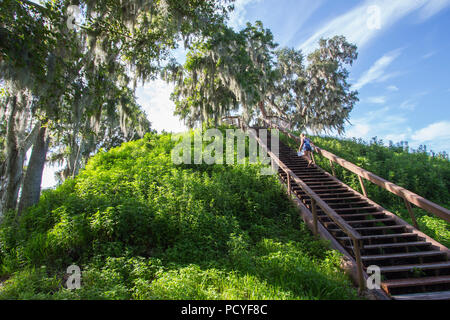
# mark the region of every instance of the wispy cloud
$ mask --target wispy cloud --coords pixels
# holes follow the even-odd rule
[[[424,6],[419,14],[419,18],[420,18],[419,22],[426,20],[432,16],[436,14],[442,10],[450,6],[450,0],[429,0]]]
[[[403,0],[399,1],[385,0],[366,0],[363,4],[356,7],[344,14],[322,25],[317,31],[298,47],[306,52],[311,52],[317,45],[320,38],[328,38],[337,35],[343,35],[351,42],[357,45],[359,49],[363,47],[376,37],[385,32],[398,21],[413,12],[419,10],[420,21],[424,21],[428,19],[450,5],[450,0]],[[374,19],[378,20],[380,28],[373,27],[370,23]],[[368,8],[375,8],[379,10],[372,10]]]
[[[432,52],[430,52],[424,55],[423,56],[422,58],[426,60],[427,59],[431,58],[433,56],[438,52],[434,51]]]
[[[237,30],[245,26],[246,20],[247,6],[251,4],[255,4],[256,3],[261,2],[261,0],[236,0],[234,3],[234,10],[230,15],[229,25],[236,30]]]
[[[398,58],[401,53],[401,49],[397,49],[386,54],[375,62],[370,69],[363,74],[359,79],[356,84],[353,85],[353,89],[359,90],[366,85],[372,82],[382,82],[391,78],[396,74],[390,73],[386,73],[385,70],[391,65],[394,60]]]
[[[417,131],[411,135],[412,143],[410,144],[414,147],[417,147],[422,144],[422,145],[426,145],[433,150],[437,152],[443,151],[450,152],[450,121],[439,121],[431,124]]]
[[[316,0],[312,1],[308,0],[296,0],[296,8],[295,15],[292,19],[287,17],[285,12],[286,8],[282,7],[283,17],[281,20],[282,26],[284,30],[279,41],[280,45],[283,46],[292,41],[296,41],[296,36],[299,31],[303,31],[305,24],[314,13],[321,7],[325,0]]]
[[[369,97],[367,100],[368,103],[377,104],[382,104],[386,103],[386,97],[384,96],[375,96],[373,97]]]
[[[442,122],[437,122],[417,131],[413,136],[412,134],[412,139],[418,141],[422,141],[426,142],[441,139],[450,139],[450,121],[440,121]]]
[[[397,127],[401,124],[406,123],[406,118],[402,115],[398,114],[392,115],[390,107],[385,107],[365,113],[362,117],[359,117],[351,119],[351,125],[347,127],[345,136],[351,138],[355,137],[358,138],[362,138],[366,140],[370,140],[371,138],[376,136],[380,137],[383,133],[387,134],[393,128]]]
[[[382,109],[366,113],[364,116],[357,118],[351,120],[352,125],[347,127],[345,136],[351,138],[361,138],[365,140],[369,140],[376,136],[386,142],[391,141],[395,143],[402,141],[408,141],[410,146],[416,149],[421,145],[427,145],[429,150],[450,152],[450,121],[441,121],[433,123],[421,129],[414,131],[407,125],[408,121],[404,114],[400,113],[394,114],[389,106]]]
[[[415,110],[416,106],[417,106],[417,102],[414,101],[410,99],[401,103],[399,107],[401,108],[399,109],[411,111]]]
[[[397,142],[409,137],[412,131],[406,125],[407,119],[403,113],[394,113],[391,108],[386,106],[382,108],[365,113],[363,116],[355,118],[351,120],[352,125],[347,127],[345,136],[350,138],[354,137],[369,140],[375,136],[386,141],[392,140]]]
[[[389,86],[388,85],[387,90],[388,90],[392,92],[396,92],[400,90],[399,89],[397,86],[393,85]]]

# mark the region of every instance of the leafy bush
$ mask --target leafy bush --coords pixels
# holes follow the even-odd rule
[[[170,134],[148,134],[144,139],[128,143],[107,152],[101,152],[91,159],[85,169],[74,180],[69,180],[54,190],[45,191],[39,204],[23,213],[18,220],[14,213],[8,213],[0,229],[0,277],[8,278],[0,288],[0,298],[5,299],[299,299],[355,299],[357,295],[349,280],[338,267],[338,253],[329,250],[326,243],[313,237],[299,218],[298,213],[286,196],[276,177],[260,175],[260,165],[173,165],[170,153],[175,145]],[[74,263],[82,268],[82,289],[71,291],[64,288],[66,268]]]

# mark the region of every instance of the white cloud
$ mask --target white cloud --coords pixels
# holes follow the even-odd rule
[[[170,132],[181,132],[187,130],[186,126],[175,116],[173,114],[175,107],[174,103],[170,100],[170,96],[173,91],[174,87],[172,84],[168,84],[162,80],[158,79],[147,84],[143,87],[138,87],[136,93],[138,102],[143,108],[147,114],[148,118],[152,122],[152,127],[160,132],[163,130]]]
[[[388,134],[381,137],[385,142],[386,142],[393,141],[391,142],[397,143],[401,141],[407,141],[409,136],[409,135],[408,131],[407,133],[402,133]]]
[[[397,49],[386,54],[375,62],[370,69],[363,74],[359,79],[356,84],[353,85],[353,89],[359,90],[366,85],[370,83],[375,81],[380,82],[386,81],[396,75],[392,73],[390,74],[386,74],[385,71],[392,63],[396,59],[398,58],[401,52],[401,49]]]
[[[352,125],[346,128],[346,132],[344,136],[348,138],[361,138],[369,142],[374,136],[387,142],[391,140],[397,142],[407,140],[406,138],[410,136],[412,130],[406,126],[407,118],[402,114],[393,114],[390,107],[385,107],[380,109],[369,112],[365,114],[361,117],[355,118],[351,120]]]
[[[362,117],[351,119],[352,125],[348,126],[344,136],[348,138],[361,138],[367,141],[371,140],[375,136],[382,140],[386,143],[390,141],[397,143],[401,141],[408,141],[411,148],[417,149],[421,145],[427,145],[428,149],[436,152],[445,151],[450,153],[450,121],[442,121],[431,124],[424,128],[414,131],[407,125],[407,118],[402,114],[393,114],[390,108],[386,107],[379,110],[373,111],[366,114]]]
[[[251,4],[255,4],[256,3],[261,2],[261,0],[236,0],[234,3],[234,9],[232,13],[230,14],[229,25],[236,30],[237,30],[245,26],[246,20],[245,16],[247,12],[247,8],[246,7]]]
[[[399,88],[397,86],[393,85],[390,86],[389,87],[388,85],[387,90],[394,92],[400,91],[399,90]]]
[[[419,14],[420,18],[419,22],[421,22],[427,19],[436,14],[450,5],[450,0],[430,0],[424,6]]]
[[[427,145],[427,149],[437,152],[445,151],[450,154],[450,121],[441,121],[428,125],[428,126],[417,131],[411,135],[411,141],[410,145],[414,148],[417,148],[421,145]]]
[[[399,107],[401,108],[399,109],[411,111],[415,110],[416,106],[417,106],[417,102],[414,101],[409,99],[401,103]]]
[[[368,112],[364,116],[356,118],[351,119],[351,124],[346,129],[345,136],[351,138],[355,137],[356,138],[370,139],[378,134],[374,134],[379,124],[381,119],[385,118],[388,113],[390,109],[389,107],[385,107],[380,109]]]
[[[424,142],[436,140],[446,139],[450,139],[450,121],[443,121],[434,123],[424,128],[419,130],[413,135],[412,134],[412,139],[416,141],[424,141]]]
[[[431,58],[433,56],[438,52],[434,51],[432,52],[430,52],[424,55],[423,56],[422,58],[426,60],[427,59]]]
[[[374,97],[369,97],[367,100],[368,103],[377,104],[384,104],[386,101],[386,97],[384,96],[376,96]]]
[[[369,123],[365,123],[364,121],[359,122],[358,120],[355,120],[353,126],[349,128],[346,132],[346,136],[349,137],[354,137],[366,139],[367,138],[369,133],[372,129],[371,125]]]
[[[276,42],[280,44],[280,46],[284,46],[291,41],[294,41],[295,45],[296,37],[297,33],[303,31],[305,24],[309,19],[322,5],[324,1],[322,0],[317,0],[313,1],[307,0],[296,0],[296,6],[295,15],[290,16],[286,14],[286,8],[281,6],[279,10],[275,13],[282,19],[278,19],[277,23],[280,24],[280,29],[284,31],[280,34],[276,34]]]
[[[401,0],[397,1],[389,0],[366,0],[364,3],[326,23],[315,33],[298,47],[306,52],[311,52],[317,45],[320,38],[328,38],[337,35],[343,35],[351,42],[361,48],[368,44],[372,40],[387,30],[398,21],[413,12],[419,10],[420,20],[424,21],[439,12],[450,4],[450,0]],[[372,7],[378,8],[379,17],[374,18],[380,22],[380,28],[371,27],[370,22],[374,16],[374,12],[368,9]]]

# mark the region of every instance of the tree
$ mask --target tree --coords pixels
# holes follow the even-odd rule
[[[106,132],[113,132],[116,124],[121,124],[124,139],[128,135],[127,124],[137,124],[139,129],[149,130],[149,123],[135,102],[134,94],[130,93],[130,87],[135,88],[137,81],[146,81],[156,76],[161,64],[182,39],[189,46],[191,38],[210,34],[217,23],[222,23],[234,0],[210,1],[171,0],[149,1],[86,0],[73,2],[67,0],[45,1],[42,5],[29,1],[4,0],[0,9],[0,61],[1,79],[7,91],[6,103],[1,108],[0,116],[7,121],[5,148],[1,182],[2,211],[16,208],[26,151],[33,145],[33,150],[24,180],[24,187],[19,207],[20,211],[37,202],[47,152],[53,146],[66,142],[69,150],[64,160],[71,172],[76,173],[80,166],[82,158],[96,150]],[[82,17],[81,24],[75,32],[68,27],[68,9],[71,4],[80,5]],[[102,127],[105,133],[100,133]]]
[[[176,113],[191,127],[208,120],[219,122],[222,117],[239,114],[246,123],[276,116],[289,124],[291,128],[303,130],[307,128],[315,131],[330,130],[334,129],[341,133],[344,129],[344,124],[357,100],[357,92],[351,91],[347,79],[349,74],[346,66],[351,65],[357,57],[356,46],[349,44],[344,37],[336,37],[327,40],[322,39],[319,44],[319,48],[308,56],[307,66],[304,62],[304,56],[302,52],[294,49],[284,48],[276,50],[277,46],[274,42],[270,30],[264,29],[261,22],[257,22],[254,27],[250,24],[238,34],[226,26],[203,42],[198,42],[188,55],[186,63],[183,67],[172,64],[165,71],[164,76],[166,80],[176,84],[172,97],[176,105]]]

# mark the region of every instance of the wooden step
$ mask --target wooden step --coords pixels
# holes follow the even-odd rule
[[[450,284],[450,276],[440,276],[436,277],[411,278],[404,279],[388,280],[382,282],[381,284],[383,288],[387,291],[393,288],[405,287],[424,286],[444,284]]]
[[[401,225],[394,225],[392,226],[374,227],[355,228],[352,228],[355,230],[359,232],[360,231],[374,231],[385,230],[400,229],[404,229],[408,227]],[[342,231],[341,229],[331,228],[328,230],[332,232]]]
[[[377,212],[360,213],[354,214],[341,214],[340,216],[345,219],[347,218],[356,217],[373,216],[385,216],[385,213],[383,212],[379,212],[375,211]],[[347,221],[350,222],[352,221]]]
[[[396,259],[413,258],[417,258],[435,256],[446,256],[446,253],[441,251],[422,251],[424,252],[403,253],[389,254],[377,255],[361,256],[362,261],[363,260],[377,260]]]
[[[318,186],[328,186],[326,187],[333,186],[341,186],[341,184],[334,181],[324,181],[312,182],[308,181],[310,182],[305,182],[309,187]]]
[[[380,267],[380,271],[383,273],[398,272],[407,272],[417,270],[429,270],[450,268],[450,260],[445,262],[428,263],[418,264],[403,265],[397,266],[388,266]]]
[[[361,205],[369,205],[367,201],[355,201],[351,202],[343,203],[336,202],[330,203],[328,201],[324,201],[327,202],[329,206],[344,206]],[[356,207],[348,207],[351,208],[358,208]],[[307,201],[310,202],[310,200]]]
[[[359,220],[346,222],[351,225],[354,224],[362,224],[377,223],[381,223],[392,222],[396,221],[392,218],[384,218],[380,219],[375,219]]]
[[[304,178],[310,178],[321,177],[325,177],[327,176],[320,172],[307,172],[309,173],[303,172],[299,172],[298,170],[294,169],[295,170],[290,170],[301,179]]]
[[[377,210],[377,208],[371,206],[369,207],[360,207],[346,208],[342,208],[332,209],[338,213],[341,212],[358,212],[364,210]],[[363,213],[373,213],[371,212],[360,212]],[[317,209],[320,211],[321,211],[321,209]]]
[[[368,250],[375,249],[397,248],[408,247],[430,247],[431,243],[423,241],[420,241],[416,242],[412,242],[392,243],[384,244],[366,245],[365,244],[364,249]]]
[[[326,202],[343,201],[345,201],[358,200],[362,198],[358,196],[354,196],[350,195],[351,196],[338,198],[326,197],[320,197]]]
[[[297,175],[300,174],[306,175],[310,175],[314,174],[317,175],[326,176],[324,173],[316,169],[310,168],[303,167],[305,168],[303,168],[299,166],[291,166],[287,165],[287,167]]]
[[[337,189],[317,189],[311,188],[314,192],[320,196],[320,197],[325,194],[327,195],[329,194],[333,194],[337,196],[341,194],[347,194],[349,193],[348,189],[341,188]]]
[[[374,210],[378,209],[372,206],[367,206],[365,207],[359,207],[349,208],[345,208],[335,209],[335,211],[339,212],[346,211],[350,211],[367,210]]]
[[[319,181],[332,182],[336,182],[335,180],[329,177],[323,176],[325,177],[309,178],[305,178],[301,180],[304,180],[307,184],[310,181]]]
[[[440,291],[439,292],[419,293],[415,294],[395,295],[390,296],[395,300],[450,300],[450,291]]]
[[[377,239],[394,238],[398,238],[415,237],[413,236],[418,237],[418,235],[413,233],[403,233],[399,234],[381,235],[374,235],[366,236],[362,236],[362,239],[365,240],[373,239],[373,240]],[[336,237],[336,239],[341,240],[350,240],[350,238],[348,237]]]
[[[348,188],[338,185],[329,185],[331,186],[323,185],[314,185],[312,186],[308,185],[312,190],[317,191],[315,190],[321,191],[321,190],[329,192],[332,191],[337,191],[341,190],[344,191],[348,191]],[[324,187],[326,188],[323,188]]]
[[[394,225],[390,226],[368,227],[354,228],[354,230],[361,231],[370,231],[383,230],[400,229],[406,229],[407,227],[408,226],[400,225]]]
[[[324,199],[324,197],[328,196],[332,196],[334,197],[343,195],[342,196],[344,200],[345,198],[343,197],[348,196],[354,196],[354,193],[349,191],[347,192],[341,192],[337,194],[335,193],[321,193],[320,195],[321,199]],[[328,189],[327,191],[329,191]]]

